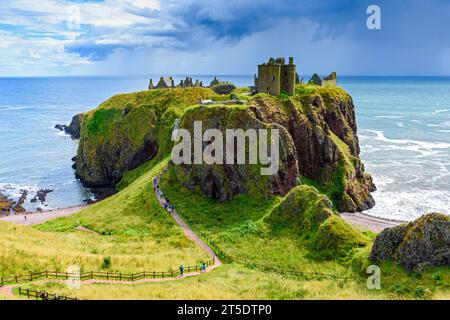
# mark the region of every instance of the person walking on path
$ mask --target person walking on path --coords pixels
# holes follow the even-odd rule
[[[201,266],[201,269],[202,273],[206,273],[206,265],[204,262]]]
[[[180,276],[183,277],[184,275],[184,266],[182,265],[181,264],[179,268],[180,272]]]

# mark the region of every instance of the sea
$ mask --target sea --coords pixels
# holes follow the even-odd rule
[[[425,213],[437,211],[450,214],[450,78],[442,77],[346,77],[338,77],[339,84],[351,94],[355,103],[362,158],[367,171],[371,173],[378,189],[373,195],[377,205],[365,214],[390,219],[407,221],[415,219]],[[18,200],[22,189],[29,193],[25,206],[28,210],[60,208],[82,204],[85,200],[94,197],[91,190],[84,188],[74,175],[71,158],[76,155],[77,142],[53,127],[57,124],[68,124],[74,115],[92,109],[115,94],[146,90],[151,76],[135,76],[131,77],[64,77],[42,78],[0,78],[0,192]],[[252,85],[253,75],[243,76],[220,76],[221,80],[232,82],[239,86]],[[52,189],[45,203],[31,203],[30,200],[39,189]],[[214,76],[191,76],[194,80],[198,79],[208,84]],[[186,75],[175,76],[176,83]],[[160,77],[156,75],[151,77],[156,81]]]

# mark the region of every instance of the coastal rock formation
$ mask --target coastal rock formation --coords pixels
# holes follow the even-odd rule
[[[317,189],[309,186],[298,186],[291,190],[287,196],[282,201],[271,213],[265,220],[273,228],[274,232],[282,231],[288,229],[298,234],[300,238],[308,242],[308,247],[314,257],[327,260],[343,258],[347,256],[353,248],[367,245],[368,241],[361,233],[354,229],[333,212],[331,201],[325,196],[319,193]]]
[[[346,92],[339,88],[324,88],[318,87],[309,92],[294,95],[294,97],[283,101],[269,96],[259,97],[250,102],[250,107],[262,121],[280,124],[288,130],[293,139],[296,149],[300,175],[317,182],[322,190],[329,196],[337,210],[342,211],[353,212],[366,210],[374,206],[375,202],[370,193],[374,191],[375,187],[369,174],[365,172],[364,166],[359,157],[360,153],[354,107],[352,99]]]
[[[0,214],[3,215],[7,215],[13,212],[18,214],[27,212],[26,211],[26,210],[23,206],[26,200],[28,193],[26,190],[22,190],[20,191],[21,195],[17,202],[5,196],[0,193]]]
[[[32,199],[31,201],[32,203],[36,203],[38,200],[42,203],[44,203],[46,200],[47,195],[52,192],[54,191],[50,189],[39,189],[36,194]]]
[[[63,125],[58,124],[54,127],[60,131],[64,131],[67,134],[71,136],[71,138],[75,140],[80,138],[81,124],[83,116],[83,114],[79,114],[75,116],[72,119],[71,123],[68,125]]]
[[[279,125],[265,123],[257,119],[249,109],[237,108],[226,106],[209,107],[205,106],[198,106],[185,112],[180,124],[180,128],[185,129],[192,133],[194,132],[194,121],[202,121],[203,132],[209,129],[218,129],[225,138],[227,129],[242,128],[244,132],[250,129],[279,129],[280,135],[280,153],[279,170],[275,175],[261,175],[260,170],[261,166],[242,164],[231,164],[219,165],[197,164],[190,165],[184,164],[174,166],[177,176],[181,183],[192,190],[197,188],[210,197],[222,201],[229,200],[238,194],[275,194],[284,195],[297,184],[298,168],[294,144],[291,137],[285,128]],[[203,151],[209,143],[203,142]],[[248,154],[249,148],[248,144],[244,153]],[[225,153],[222,162],[225,163]],[[234,159],[238,157],[235,152]]]
[[[96,109],[84,114],[81,126],[80,141],[75,164],[77,177],[88,187],[114,187],[122,178],[124,173],[141,165],[158,155],[162,157],[170,153],[172,146],[170,138],[175,119],[180,117],[179,111],[197,103],[201,97],[209,100],[215,95],[212,90],[198,87],[161,89],[114,96]]]
[[[257,128],[281,128],[283,145],[280,174],[271,179],[256,175],[257,168],[222,166],[200,166],[196,168],[181,167],[179,171],[183,183],[191,188],[198,185],[205,194],[224,201],[238,194],[260,191],[265,194],[285,194],[301,180],[315,186],[331,200],[335,210],[352,212],[366,210],[375,205],[370,193],[376,189],[359,156],[359,146],[353,100],[341,87],[297,86],[294,96],[273,96],[261,93],[253,97],[246,96],[247,105],[220,105],[222,98],[210,88],[191,87],[153,90],[124,95],[118,95],[105,102],[96,109],[83,115],[81,123],[81,136],[75,165],[77,177],[88,187],[114,187],[122,178],[125,172],[133,169],[156,157],[162,158],[171,152],[173,146],[171,135],[175,119],[182,118],[181,125],[189,129],[195,120],[201,120],[211,127],[245,129],[253,125]],[[200,99],[217,101],[213,106],[197,106]],[[262,185],[256,187],[256,180]]]
[[[0,193],[0,214],[2,215],[6,215],[10,214],[12,208],[14,204],[14,201],[8,198]]]
[[[23,206],[24,202],[25,203],[28,193],[26,190],[21,190],[21,195],[19,199],[15,205],[14,204],[13,211],[16,213],[22,213],[26,212],[26,210]]]
[[[377,237],[372,248],[370,258],[374,261],[392,260],[409,270],[418,269],[428,266],[450,266],[450,217],[440,213],[432,213],[423,216],[410,223],[383,230]]]

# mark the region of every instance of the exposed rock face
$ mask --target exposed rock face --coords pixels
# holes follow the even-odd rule
[[[172,150],[173,144],[170,139],[175,119],[182,118],[182,123],[187,129],[195,120],[202,120],[207,128],[221,128],[246,129],[253,125],[257,128],[280,128],[282,141],[281,166],[278,176],[271,178],[260,177],[259,169],[236,165],[213,166],[198,165],[191,167],[183,166],[179,169],[181,182],[191,188],[198,186],[207,195],[224,201],[238,194],[260,191],[266,194],[286,194],[297,182],[297,177],[308,179],[319,187],[319,191],[328,195],[336,210],[350,212],[366,210],[375,204],[370,194],[375,188],[359,157],[359,146],[353,101],[345,91],[337,87],[327,88],[312,86],[299,86],[292,97],[278,97],[260,94],[250,99],[247,105],[237,107],[219,105],[195,107],[188,119],[185,109],[198,103],[200,98],[221,100],[211,88],[182,88],[153,90],[127,95],[117,95],[82,117],[80,142],[75,165],[77,177],[88,187],[112,187],[122,179],[124,172],[136,168],[155,156],[165,156]]]
[[[83,114],[79,114],[75,116],[72,119],[71,123],[68,125],[60,125],[58,124],[54,127],[57,129],[64,132],[69,135],[75,140],[80,138],[81,124],[83,118]]]
[[[38,190],[36,194],[32,199],[31,201],[32,203],[36,203],[38,200],[42,203],[44,203],[46,201],[46,197],[49,193],[53,192],[53,190],[47,189],[40,189],[42,190]]]
[[[1,214],[5,215],[10,214],[12,208],[14,204],[14,201],[8,198],[0,193],[0,214]]]
[[[257,98],[250,102],[252,108],[262,121],[275,122],[285,127],[292,137],[296,148],[300,174],[305,177],[317,181],[329,196],[339,211],[353,212],[366,210],[374,206],[375,202],[370,193],[374,191],[375,187],[369,174],[365,173],[364,166],[360,160],[359,155],[360,151],[353,103],[351,97],[338,88],[330,89],[319,88],[318,94],[298,95],[291,99],[281,103],[270,97]],[[338,91],[340,96],[335,97],[328,92]]]
[[[410,270],[427,266],[450,266],[450,217],[440,213],[432,213],[423,216],[413,222],[384,230],[377,237],[374,243],[371,253],[370,258],[375,261],[392,260]]]
[[[201,97],[206,99],[211,98],[214,94],[213,90],[197,87],[185,88],[161,89],[114,96],[96,109],[84,114],[81,126],[80,140],[75,165],[77,177],[82,181],[85,186],[94,188],[113,187],[122,179],[124,173],[141,165],[159,154],[163,157],[170,152],[172,145],[170,138],[175,119],[179,117],[178,110],[196,104]]]
[[[259,121],[250,110],[221,106],[214,107],[200,106],[188,111],[181,120],[180,127],[193,133],[194,121],[202,121],[203,132],[209,129],[217,129],[221,131],[225,140],[226,135],[226,129],[241,129],[245,132],[249,129],[278,129],[280,133],[280,159],[278,172],[274,175],[261,176],[260,166],[241,164],[243,165],[232,164],[218,165],[196,164],[189,165],[183,164],[175,166],[178,179],[187,187],[192,190],[198,187],[209,197],[223,201],[229,200],[235,196],[241,194],[263,193],[268,194],[285,194],[297,184],[298,168],[295,153],[295,146],[289,134],[284,127],[274,124],[270,124]],[[225,149],[226,141],[224,141],[223,150],[223,163],[225,163],[226,154]],[[202,151],[208,145],[204,141]],[[249,150],[248,143],[245,152]],[[237,156],[235,151],[235,161]]]
[[[21,193],[21,195],[19,199],[13,208],[14,212],[17,213],[22,213],[26,212],[26,210],[23,206],[24,202],[25,203],[28,193],[26,190],[22,190]]]

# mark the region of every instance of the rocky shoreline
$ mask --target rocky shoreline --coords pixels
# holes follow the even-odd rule
[[[73,140],[80,139],[81,123],[83,116],[82,112],[81,114],[78,114],[73,117],[71,122],[69,125],[65,125],[59,124],[55,125],[55,128],[66,133],[68,135],[70,135]]]
[[[6,195],[0,191],[0,215],[21,214],[27,214],[32,212],[26,211],[25,204],[30,193],[26,190],[21,190],[19,199],[17,201]],[[48,194],[55,190],[49,189],[39,189],[36,193],[32,199],[28,202],[32,203],[36,203],[39,201],[42,205],[46,206],[46,198]],[[37,207],[35,211],[39,212],[43,211],[42,207]]]

